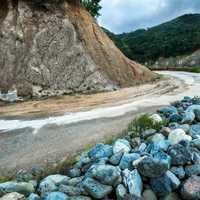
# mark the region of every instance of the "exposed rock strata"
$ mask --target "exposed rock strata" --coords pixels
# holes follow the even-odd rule
[[[100,91],[111,90],[123,86],[128,86],[152,79],[155,75],[142,66],[127,59],[114,45],[106,35],[99,27],[94,19],[75,1],[53,0],[47,0],[43,1],[39,0],[5,0],[2,4],[0,10],[0,91],[5,92],[11,89],[15,88],[20,96],[50,96],[73,92]]]

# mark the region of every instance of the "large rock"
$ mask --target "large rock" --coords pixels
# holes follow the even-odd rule
[[[176,129],[174,130],[169,134],[168,139],[171,143],[172,145],[177,144],[181,141],[184,140],[192,141],[190,140],[192,140],[191,136],[187,135],[186,134],[184,130],[182,129]]]
[[[191,177],[184,182],[181,190],[181,194],[183,199],[190,200],[195,200],[200,199],[200,177],[196,176],[193,176]]]
[[[164,161],[161,159],[157,159],[150,157],[143,157],[145,158],[141,159],[137,166],[138,169],[140,173],[141,174],[146,177],[153,178],[159,177],[163,175],[167,171],[169,167],[168,163]]]
[[[200,164],[193,164],[195,165],[186,166],[185,169],[185,173],[187,177],[189,177],[193,175],[200,175]]]
[[[95,180],[91,178],[86,178],[86,180],[84,180],[83,185],[83,186],[86,192],[92,196],[93,198],[98,199],[102,199],[108,195],[108,194],[112,192],[112,187],[110,186],[104,185]]]
[[[170,171],[166,171],[168,172],[163,176],[156,178],[151,179],[150,182],[151,187],[155,193],[159,196],[165,196],[167,195],[176,189],[180,186],[180,182],[178,178],[172,173]]]
[[[169,156],[170,154],[171,160],[172,165],[183,165],[188,164],[190,163],[192,158],[191,157],[191,153],[188,148],[180,144],[176,144],[176,145],[170,147],[168,151]]]
[[[93,159],[106,158],[111,157],[113,155],[113,151],[112,146],[108,145],[100,144],[98,144],[88,152],[88,156]]]
[[[16,192],[11,193],[7,194],[0,198],[2,200],[25,200],[25,196]]]
[[[25,194],[23,195],[27,196],[32,193],[33,193],[35,189],[34,188],[33,184],[24,182],[4,182],[6,183],[1,183],[0,186],[0,197],[8,193],[16,192],[21,194]]]
[[[116,140],[116,141],[113,146],[113,153],[115,154],[121,152],[125,153],[129,153],[131,149],[130,143],[126,140],[124,139],[120,139]]]
[[[63,184],[67,184],[69,179],[70,179],[69,177],[61,175],[57,174],[59,175],[51,175],[47,177],[40,182],[39,187],[38,189],[41,194],[42,197],[46,195],[47,193],[52,192],[58,190],[58,186]]]
[[[131,169],[132,167],[132,162],[136,160],[140,157],[140,155],[136,153],[131,153],[129,154],[124,154],[120,162],[119,166],[122,170],[127,169]]]
[[[195,124],[191,126],[189,131],[190,135],[194,138],[200,138],[200,123],[196,124]]]
[[[117,167],[115,167],[111,165],[98,165],[92,169],[92,174],[93,178],[94,178],[101,182],[102,184],[114,186],[120,179],[121,181],[121,170]]]
[[[123,184],[119,184],[116,189],[116,195],[118,200],[123,200],[126,194],[127,194],[127,190],[124,186]]]
[[[95,19],[90,16],[88,12],[83,9],[77,1],[68,0],[66,1],[59,0],[55,1],[49,0],[41,1],[29,0],[31,1],[19,0],[3,0],[0,9],[0,70],[0,91],[7,91],[15,86],[20,96],[51,96],[74,92],[101,91],[112,90],[121,86],[128,86],[152,79],[157,76],[144,67],[128,59],[116,48],[114,44],[97,24]]]
[[[69,199],[68,196],[63,193],[59,192],[52,192],[48,194],[44,199],[45,200],[68,200]]]
[[[137,170],[138,169],[136,169],[132,171],[128,174],[126,182],[127,182],[128,189],[130,194],[137,197],[141,197],[141,194],[143,189],[143,185],[141,177]]]

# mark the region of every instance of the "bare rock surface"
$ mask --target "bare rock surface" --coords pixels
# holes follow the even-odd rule
[[[75,1],[67,1],[59,0],[55,1],[45,0],[46,1],[20,0],[16,1],[12,0],[5,0],[2,4],[0,10],[0,91],[5,92],[12,89],[17,89],[19,96],[32,97],[51,96],[79,92],[103,91],[112,90],[124,86],[128,86],[145,81],[150,80],[154,77],[154,74],[142,66],[127,59],[114,45],[106,35],[99,27],[94,19]]]

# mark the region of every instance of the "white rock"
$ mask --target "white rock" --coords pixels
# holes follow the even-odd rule
[[[113,148],[113,153],[115,154],[121,152],[125,153],[129,153],[131,149],[130,143],[126,140],[124,139],[119,139],[114,143]]]
[[[2,200],[25,200],[25,196],[16,192],[11,193],[7,194],[0,198]]]
[[[160,134],[155,134],[151,139],[152,142],[157,143],[165,140],[165,139],[164,135]]]
[[[157,123],[162,123],[163,121],[160,115],[158,114],[153,114],[153,116],[152,114],[150,118],[152,119],[154,124]]]
[[[168,139],[172,145],[177,144],[181,141],[184,140],[186,140],[191,141],[192,139],[192,137],[188,135],[186,135],[185,131],[182,129],[176,129],[174,130],[169,134]]]

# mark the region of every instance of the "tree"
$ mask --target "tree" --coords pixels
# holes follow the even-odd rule
[[[99,10],[100,11],[102,7],[101,8],[100,1],[102,0],[82,0],[82,5],[89,11],[92,16],[96,18],[100,16]]]

